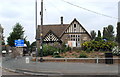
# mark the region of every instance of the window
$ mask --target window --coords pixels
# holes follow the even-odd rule
[[[70,34],[69,37],[70,35],[69,41],[76,41],[76,47],[80,47],[80,41],[81,43],[80,34]]]
[[[76,24],[74,24],[74,28],[76,28]]]
[[[75,39],[72,40],[75,41]]]
[[[75,33],[77,29],[76,28],[76,24],[74,24],[74,31]]]

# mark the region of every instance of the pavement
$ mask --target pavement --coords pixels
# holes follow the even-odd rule
[[[17,72],[30,75],[118,75],[118,64],[110,64],[112,65],[104,64],[98,64],[82,63],[75,63],[59,62],[35,62],[31,61],[28,63],[26,63],[26,57],[22,57],[17,59],[11,59],[7,58],[7,60],[4,56],[2,63],[3,68],[6,68],[15,72]],[[30,58],[32,57],[26,56]]]
[[[12,72],[12,71],[0,68],[1,72],[0,74],[1,76],[6,75],[24,75],[24,74]]]

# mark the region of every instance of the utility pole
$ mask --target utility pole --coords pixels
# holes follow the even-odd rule
[[[39,45],[38,36],[38,32],[39,34],[38,30],[37,19],[37,0],[35,2],[35,20],[36,32],[36,38],[35,36],[36,42],[36,61],[37,63],[38,51],[38,47],[39,49],[38,43]]]
[[[41,17],[41,21],[40,32],[40,62],[44,61],[43,60],[42,56],[43,58],[43,31],[42,33],[43,29],[42,31],[43,27],[42,29],[43,23],[43,0],[41,0],[41,12],[40,13]]]

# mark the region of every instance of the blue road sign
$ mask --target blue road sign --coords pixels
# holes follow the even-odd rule
[[[15,40],[15,46],[18,47],[24,46],[24,40]]]

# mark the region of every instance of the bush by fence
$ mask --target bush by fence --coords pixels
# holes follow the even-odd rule
[[[117,45],[115,42],[111,41],[107,41],[101,40],[102,41],[97,41],[91,40],[93,41],[84,42],[82,45],[83,50],[92,51],[92,50],[97,51],[112,51],[113,47]]]

